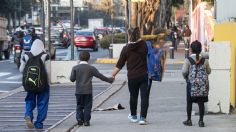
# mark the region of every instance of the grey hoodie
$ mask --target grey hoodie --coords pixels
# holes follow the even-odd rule
[[[35,56],[36,56],[43,52],[45,52],[45,55],[44,53],[41,57],[41,59],[45,65],[46,70],[48,77],[49,75],[49,67],[50,65],[49,56],[47,55],[45,51],[43,42],[39,39],[37,39],[33,42],[30,52]],[[21,60],[21,64],[19,70],[21,72],[23,72],[27,61],[28,61],[29,58],[28,55],[25,54],[22,58]]]
[[[185,59],[185,61],[182,68],[182,74],[185,80],[189,79],[188,78],[188,76],[191,64],[188,59]],[[212,73],[211,72],[211,70],[208,59],[205,59],[204,65],[206,68],[207,75],[208,74]],[[196,60],[196,54],[192,54],[190,57],[194,59],[195,62]],[[201,59],[202,58],[200,54],[199,58]]]

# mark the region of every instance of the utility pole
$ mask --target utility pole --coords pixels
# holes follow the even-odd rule
[[[70,26],[71,30],[70,33],[71,31],[71,60],[74,60],[74,9],[73,0],[70,0],[71,14]]]

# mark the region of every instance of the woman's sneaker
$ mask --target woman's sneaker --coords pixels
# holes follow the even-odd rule
[[[144,117],[140,117],[139,124],[140,125],[147,125],[147,122],[145,118]]]
[[[138,122],[137,116],[135,116],[137,115],[133,116],[130,114],[129,113],[128,119],[130,119],[130,121],[134,123]]]

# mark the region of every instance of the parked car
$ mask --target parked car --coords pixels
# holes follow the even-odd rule
[[[94,31],[95,34],[98,38],[100,40],[105,36],[110,34],[109,29],[107,28],[95,28]]]
[[[94,50],[92,51],[96,51],[98,50],[98,46],[96,38],[94,32],[89,30],[79,30],[81,31],[77,31],[74,38],[75,46],[81,48],[91,48]]]

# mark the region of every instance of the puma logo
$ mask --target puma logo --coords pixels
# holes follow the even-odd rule
[[[38,79],[32,80],[34,79],[30,78],[27,80],[31,82],[36,86],[36,80]]]

